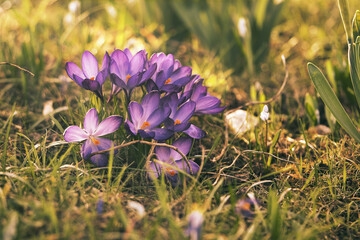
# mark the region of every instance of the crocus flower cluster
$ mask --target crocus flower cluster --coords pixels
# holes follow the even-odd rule
[[[81,68],[72,62],[67,62],[65,67],[68,75],[73,80],[81,87],[94,93],[104,102],[103,85],[109,77],[112,87],[111,93],[108,99],[108,103],[122,91],[125,97],[127,110],[127,118],[123,124],[129,135],[138,136],[144,139],[152,139],[163,142],[177,135],[182,136],[173,144],[186,155],[190,150],[193,139],[201,139],[206,135],[203,130],[191,123],[191,119],[193,115],[216,114],[221,112],[226,108],[221,106],[220,100],[207,92],[207,88],[203,84],[203,79],[198,75],[194,75],[190,67],[182,65],[172,54],[155,53],[148,60],[148,55],[144,49],[132,55],[129,49],[120,50],[116,49],[110,54],[105,52],[100,69],[97,59],[88,50],[83,53],[81,61]],[[123,119],[119,116],[111,116],[99,124],[96,109],[92,109],[85,115],[84,130],[77,126],[70,126],[64,133],[64,139],[69,142],[77,142],[86,140],[82,148],[82,155],[84,159],[89,159],[98,166],[104,166],[107,162],[107,155],[93,155],[92,153],[101,150],[109,149],[112,145],[111,140],[98,137],[114,132],[120,127]],[[173,182],[178,178],[176,169],[180,169],[190,173],[196,173],[200,167],[195,163],[190,161],[191,169],[181,160],[181,156],[173,150],[165,147],[158,147],[155,151],[159,162],[163,162],[174,166],[174,170],[157,163],[152,163],[151,168],[156,170],[156,176],[162,172]],[[142,100],[134,99],[134,89],[142,87],[144,94]],[[188,137],[182,137],[184,133]]]
[[[106,51],[100,70],[96,58],[88,51],[84,51],[81,62],[81,70],[75,63],[69,62],[66,63],[66,70],[70,78],[72,79],[80,86],[95,93],[99,98],[104,99],[102,86],[109,75],[112,85],[112,91],[109,100],[123,90],[126,97],[129,103],[128,108],[129,118],[125,121],[125,126],[129,133],[135,135],[139,135],[143,138],[152,138],[159,141],[163,141],[170,138],[176,133],[183,132],[192,138],[199,139],[205,136],[205,132],[189,122],[193,115],[214,114],[222,112],[225,108],[220,106],[221,102],[218,98],[212,96],[207,92],[207,88],[203,84],[203,79],[198,75],[192,75],[192,69],[186,66],[182,66],[180,62],[174,58],[172,54],[156,53],[148,60],[146,50],[142,50],[133,55],[129,49],[121,50],[117,49],[109,55]],[[145,85],[147,92],[141,103],[135,101],[131,101],[131,97],[133,90],[141,85]]]

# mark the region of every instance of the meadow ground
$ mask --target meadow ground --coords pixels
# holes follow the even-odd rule
[[[175,239],[198,238],[185,232],[189,229],[189,215],[197,210],[203,217],[201,239],[360,239],[360,175],[360,144],[350,137],[333,119],[312,86],[306,67],[308,60],[317,64],[326,74],[345,108],[358,127],[359,112],[351,85],[347,63],[346,39],[336,1],[314,0],[307,4],[299,0],[277,1],[197,1],[184,1],[81,1],[78,6],[66,1],[43,0],[39,1],[12,1],[0,2],[0,162],[0,239]],[[81,124],[86,112],[91,108],[97,108],[102,119],[112,114],[127,115],[123,91],[109,103],[101,102],[94,94],[79,87],[66,74],[65,63],[70,61],[80,65],[82,53],[88,49],[100,60],[105,52],[126,48],[135,51],[145,48],[150,55],[156,52],[172,53],[184,65],[192,67],[193,72],[202,76],[209,92],[220,99],[227,108],[223,113],[193,117],[191,121],[207,133],[206,137],[195,141],[187,157],[200,165],[200,172],[173,188],[163,176],[156,180],[148,180],[145,163],[153,158],[151,145],[137,143],[121,148],[115,155],[110,154],[109,164],[104,167],[97,167],[89,161],[83,160],[80,154],[81,144],[64,142],[63,132],[68,126]],[[254,116],[258,124],[243,134],[235,134],[224,120],[230,110],[241,107]],[[122,128],[109,136],[118,144],[141,139],[130,135]],[[271,100],[274,96],[274,100],[268,103],[271,112],[267,124],[259,119],[264,104],[247,104],[251,102]],[[107,98],[112,90],[108,80],[103,87],[104,94]],[[352,16],[359,4],[358,0],[349,1]],[[134,92],[134,99],[140,99],[145,88],[140,88]],[[285,88],[277,94],[287,72],[289,76]],[[286,57],[287,70],[282,66],[281,55]],[[27,72],[7,63],[15,64],[31,72]],[[240,18],[245,25],[241,29]]]

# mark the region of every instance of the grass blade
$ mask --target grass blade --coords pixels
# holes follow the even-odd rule
[[[358,142],[360,143],[360,135],[350,118],[342,106],[340,102],[331,87],[329,83],[323,74],[318,67],[317,67],[312,63],[308,63],[308,69],[310,77],[314,84],[316,89],[320,95],[322,99],[326,105],[328,107],[339,123],[346,131],[350,135]]]
[[[6,170],[6,159],[7,155],[8,141],[10,133],[12,121],[13,121],[13,117],[15,113],[15,105],[14,105],[12,110],[12,114],[10,116],[8,123],[7,130],[5,136],[4,143],[4,147],[2,155],[2,168],[5,173]],[[5,125],[4,126],[5,128]]]
[[[351,79],[354,91],[355,96],[358,103],[358,106],[360,106],[360,73],[358,68],[360,61],[359,57],[360,43],[356,41],[356,43],[348,45],[348,57]]]
[[[348,0],[338,0],[338,4],[340,12],[346,34],[348,43],[352,43],[353,41],[351,27],[351,21],[349,13],[349,5]]]

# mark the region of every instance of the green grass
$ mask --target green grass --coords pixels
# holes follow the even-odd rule
[[[342,45],[345,39],[335,3],[318,0],[309,5],[296,0],[288,0],[284,6],[282,18],[272,34],[269,55],[258,74],[250,78],[246,72],[240,75],[222,63],[222,57],[208,49],[188,32],[182,36],[158,22],[138,18],[130,2],[84,1],[80,11],[72,24],[64,24],[63,19],[67,12],[67,4],[57,1],[25,1],[4,11],[0,20],[0,61],[16,64],[34,73],[34,77],[12,66],[0,64],[0,162],[0,239],[186,239],[187,216],[195,209],[204,213],[202,239],[360,239],[360,182],[360,145],[344,133],[337,125],[329,136],[318,136],[306,115],[305,92],[316,98],[307,73],[305,60],[316,60],[318,66],[324,66],[327,59],[341,72],[338,76],[346,76],[347,68],[340,64],[347,56]],[[195,143],[188,157],[201,165],[201,173],[179,187],[173,188],[162,178],[153,182],[148,179],[144,168],[151,146],[139,143],[123,148],[111,158],[109,167],[97,168],[80,158],[80,144],[69,144],[63,141],[62,133],[67,126],[81,123],[88,108],[97,107],[101,119],[113,114],[125,115],[119,99],[110,105],[103,105],[91,94],[78,88],[73,82],[68,82],[64,68],[66,60],[79,63],[83,50],[90,50],[99,58],[107,51],[128,46],[129,39],[134,39],[149,52],[163,51],[174,54],[185,65],[193,66],[197,73],[204,76],[210,90],[232,109],[252,99],[269,98],[277,91],[284,74],[280,59],[282,52],[287,57],[290,76],[289,84],[278,100],[272,103],[267,146],[263,143],[265,132],[263,123],[241,136],[236,136],[227,131],[222,115],[197,117],[194,121],[209,134]],[[247,219],[236,211],[237,200],[253,196],[259,201],[253,208],[255,215]],[[127,204],[133,200],[144,206],[145,214],[141,215]],[[48,115],[41,115],[46,101],[53,101],[54,112]],[[127,136],[125,131],[119,130],[113,136],[119,145]],[[353,109],[351,118],[358,120],[358,114],[349,101],[345,109]],[[106,10],[112,3],[118,14],[113,18]],[[247,109],[250,113],[260,114],[262,106],[254,106]],[[325,119],[322,102],[318,102],[321,119]],[[110,93],[109,81],[105,87],[105,96]],[[262,89],[255,89],[256,81],[261,83]],[[300,26],[300,34],[296,36],[296,26]],[[267,154],[267,148],[274,156]],[[250,88],[255,92],[248,94]]]

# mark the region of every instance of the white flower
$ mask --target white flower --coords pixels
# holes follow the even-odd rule
[[[109,4],[106,8],[106,10],[111,17],[115,18],[117,16],[117,12],[114,6],[110,5]]]
[[[72,24],[73,24],[74,20],[74,17],[72,13],[67,13],[64,17],[63,21],[64,21],[65,26]]]
[[[263,110],[260,115],[261,120],[266,121],[269,119],[269,110],[267,105],[264,105]]]
[[[244,38],[245,37],[247,33],[247,30],[246,19],[242,17],[240,19],[239,17],[237,28],[238,26],[238,31],[240,35],[240,36]]]
[[[73,1],[69,3],[68,8],[71,13],[75,14],[80,11],[80,3],[81,5],[80,1]]]

